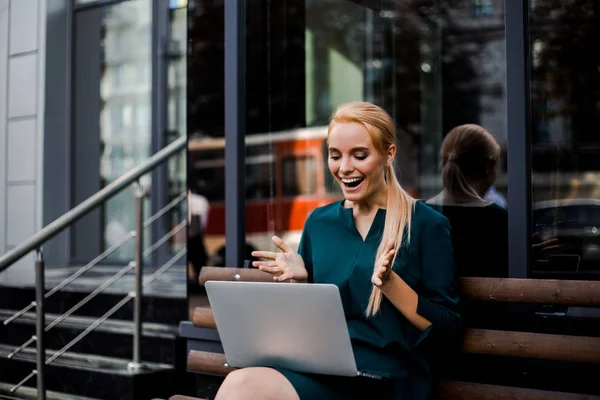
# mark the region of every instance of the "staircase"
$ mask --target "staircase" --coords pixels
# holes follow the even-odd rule
[[[128,365],[132,359],[133,331],[133,305],[131,301],[109,319],[76,343],[46,369],[46,388],[55,392],[53,398],[73,398],[65,395],[103,399],[147,399],[163,391],[168,386],[175,387],[187,384],[176,379],[185,369],[185,343],[178,338],[177,327],[180,320],[187,319],[187,299],[180,294],[186,291],[185,272],[180,266],[164,274],[156,283],[156,289],[164,291],[161,296],[151,287],[146,289],[143,308],[142,360],[147,369],[137,372],[129,372]],[[30,310],[7,325],[0,324],[0,383],[0,395],[9,398],[35,398],[35,378],[31,378],[22,388],[11,394],[7,391],[35,369],[35,342],[9,360],[7,356],[35,334],[36,314]],[[123,284],[109,292],[101,294],[47,332],[45,338],[47,360],[88,328],[110,308],[124,298],[127,282],[118,282]],[[86,284],[75,285],[74,290],[58,292],[46,301],[46,326],[52,325],[63,314],[85,298],[92,291],[86,288],[97,287],[96,282],[113,275],[116,268],[100,267],[91,278],[85,275]],[[4,287],[0,288],[0,322],[4,322],[25,306],[36,296],[33,287]],[[56,269],[53,279],[47,279],[47,289],[56,286],[55,280],[63,275],[71,275],[72,267]],[[122,280],[132,280],[133,276],[125,275]],[[165,291],[167,284],[171,290]]]
[[[143,219],[143,202],[148,194],[139,189],[136,199],[136,229],[85,265],[53,267],[45,267],[40,246],[100,205],[185,148],[185,137],[177,140],[82,203],[35,234],[25,242],[0,257],[0,274],[25,255],[37,249],[35,280],[14,278],[6,279],[0,289],[0,399],[147,399],[175,392],[184,392],[193,382],[186,373],[186,344],[178,335],[178,323],[189,318],[187,295],[186,248],[179,250],[162,266],[145,265],[151,254],[169,241],[186,227],[186,220],[182,221],[163,237],[145,247],[143,243],[145,229],[186,199],[184,192],[151,217]],[[127,265],[114,266],[102,264],[111,254],[130,241],[135,241],[135,259]],[[23,263],[11,268],[28,268]]]

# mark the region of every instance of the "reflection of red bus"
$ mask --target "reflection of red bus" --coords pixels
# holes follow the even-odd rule
[[[255,248],[272,248],[270,237],[275,234],[280,236],[292,247],[297,247],[306,218],[311,211],[318,207],[341,197],[341,191],[333,180],[327,168],[326,127],[322,126],[273,133],[247,136],[246,144],[246,241]],[[205,239],[208,255],[214,255],[225,243],[224,164],[224,138],[190,139],[188,146],[192,171],[191,190],[204,196],[211,202]]]

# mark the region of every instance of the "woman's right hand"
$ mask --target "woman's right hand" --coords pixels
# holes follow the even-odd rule
[[[272,240],[275,245],[282,252],[260,251],[256,251],[252,252],[252,256],[264,259],[266,261],[255,261],[251,264],[263,271],[274,274],[273,280],[278,282],[289,280],[306,282],[308,278],[308,274],[303,259],[297,252],[290,250],[284,242],[278,236],[273,236]]]

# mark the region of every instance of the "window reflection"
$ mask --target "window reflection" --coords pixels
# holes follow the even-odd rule
[[[106,8],[106,13],[102,20],[102,64],[100,81],[102,106],[100,124],[101,155],[100,162],[100,172],[102,185],[106,185],[146,159],[150,154],[151,149],[150,114],[150,80],[139,76],[140,68],[150,70],[151,22],[151,0],[134,0]],[[130,190],[119,194],[105,204],[103,212],[104,220],[104,229],[103,242],[105,248],[114,244],[127,232],[134,229],[135,218],[133,194]],[[116,251],[113,257],[128,261],[133,258],[133,244],[131,243]],[[149,202],[146,202],[145,216],[150,214]]]
[[[371,101],[383,107],[394,118],[398,132],[398,161],[402,185],[418,198],[429,199],[442,191],[440,149],[445,136],[453,127],[468,123],[478,123],[493,135],[501,150],[495,173],[495,184],[486,195],[487,201],[506,207],[506,141],[504,2],[500,0],[481,1],[463,0],[447,2],[316,0],[281,1],[247,2],[246,52],[246,240],[249,247],[269,249],[272,234],[281,235],[291,247],[297,247],[306,216],[315,208],[339,198],[342,194],[327,168],[326,131],[330,116],[337,106],[348,101]],[[206,229],[206,249],[213,263],[218,264],[225,244],[223,78],[223,8],[219,2],[200,0],[190,7],[190,40],[189,119],[190,191],[208,199],[210,207]]]
[[[416,197],[427,199],[442,191],[440,150],[443,139],[452,128],[465,123],[477,123],[493,134],[501,149],[496,169],[494,184],[485,195],[487,204],[495,203],[501,208],[506,208],[506,144],[504,10],[502,1],[467,1],[427,3],[401,2],[355,2],[344,0],[306,0],[286,7],[268,1],[269,12],[305,23],[284,31],[261,10],[248,9],[248,48],[261,48],[262,59],[247,57],[248,72],[262,67],[259,74],[262,91],[254,93],[265,106],[248,105],[249,121],[266,128],[273,146],[273,153],[280,157],[278,140],[298,123],[297,114],[290,112],[299,105],[287,99],[303,98],[305,110],[304,126],[325,129],[333,110],[342,103],[350,101],[371,101],[383,107],[394,117],[399,133],[399,161],[402,184]],[[253,210],[253,217],[267,222],[260,225],[273,228],[263,232],[248,227],[247,241],[255,247],[270,247],[270,236],[279,234],[293,246],[298,245],[299,231],[278,229],[298,216],[284,208],[303,210],[303,219],[315,207],[340,197],[339,189],[329,175],[326,152],[318,157],[307,159],[311,162],[283,161],[282,180],[272,180],[274,196],[264,210]],[[506,211],[498,210],[500,228],[488,239],[502,256],[496,260],[500,265],[492,271],[481,271],[481,275],[497,274],[504,276],[507,270]],[[303,40],[303,64],[276,61],[283,50],[291,58],[300,57],[298,48],[290,46],[281,51],[284,44]],[[304,75],[304,87],[291,86],[280,89],[274,85],[281,80],[282,69],[290,76]],[[296,147],[310,148],[318,145],[298,136]],[[272,35],[252,37],[258,23]],[[248,140],[264,131],[248,126]],[[277,186],[282,185],[283,194],[292,196],[282,200]],[[282,122],[280,111],[286,112],[287,120]],[[461,225],[469,216],[455,219]],[[269,206],[284,213],[269,212]],[[314,184],[305,179],[315,176]],[[324,137],[319,145],[326,148]],[[258,84],[252,79],[251,88]],[[272,71],[264,78],[264,71]]]
[[[188,229],[188,251],[190,290],[199,289],[195,278],[203,265],[222,265],[224,261],[223,245],[225,232],[224,175],[224,26],[224,6],[222,2],[207,0],[189,2],[187,35],[189,39],[189,68],[187,72],[187,118],[188,150],[188,207],[190,225]],[[203,207],[192,207],[198,203]]]
[[[599,271],[600,237],[598,215],[600,211],[600,176],[597,159],[600,149],[600,64],[597,56],[600,52],[600,32],[597,28],[599,15],[597,2],[592,0],[579,2],[538,0],[531,3],[531,59],[532,165],[534,254],[533,277],[593,279]]]
[[[187,1],[178,0],[170,2],[169,18],[170,40],[167,62],[167,82],[168,98],[164,103],[167,108],[167,131],[159,133],[164,135],[163,142],[167,144],[187,133],[186,91],[187,79],[187,58],[186,54],[187,32]],[[168,162],[167,202],[171,202],[187,190],[187,178],[186,157],[183,152],[178,155],[170,158]],[[183,201],[179,207],[175,207],[168,215],[165,231],[170,231],[186,218],[186,205]],[[169,251],[174,254],[186,245],[186,230],[184,229],[178,232],[169,243]],[[144,79],[150,80],[151,68],[142,67]],[[143,114],[148,112],[149,108],[141,107],[139,111]]]
[[[282,159],[282,175],[283,189],[282,196],[311,195],[316,194],[317,187],[316,170],[316,160],[314,156],[290,156]]]

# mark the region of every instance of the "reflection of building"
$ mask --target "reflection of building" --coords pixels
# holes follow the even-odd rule
[[[150,57],[151,39],[148,34],[151,24],[151,10],[149,1],[148,0],[126,3],[121,6],[108,9],[102,26],[102,49],[103,57],[100,82],[101,109],[100,132],[101,149],[100,158],[100,173],[103,185],[110,183],[148,157],[151,152],[150,110],[151,88],[151,61]],[[107,227],[119,225],[122,231],[134,228],[134,207],[128,195],[124,194],[109,202],[105,207],[103,224]],[[118,241],[118,237],[110,234],[111,229],[106,229],[104,237],[107,247]],[[127,253],[132,254],[133,247],[124,248],[118,253],[118,257],[125,257]]]
[[[297,248],[300,240],[300,236],[307,214],[316,207],[327,204],[340,196],[339,188],[334,183],[326,167],[327,154],[326,149],[326,126],[302,128],[265,134],[248,135],[246,142],[245,178],[246,182],[246,231],[248,244],[254,248],[270,247],[272,235],[280,235],[291,248]],[[225,176],[224,141],[218,138],[190,139],[188,145],[190,163],[193,170],[193,186],[211,201],[211,215],[206,231],[206,251],[212,256],[219,253],[225,245],[225,218],[226,206],[222,185],[215,185],[215,176]],[[221,155],[217,157],[215,151]]]
[[[594,192],[583,188],[598,184],[590,182],[589,175],[584,171],[597,171],[600,167],[597,158],[600,142],[598,131],[600,131],[598,60],[597,55],[600,50],[600,39],[597,28],[599,15],[596,1],[586,1],[576,4],[569,2],[560,7],[546,0],[538,0],[532,10],[531,34],[532,58],[532,83],[531,87],[533,168],[541,180],[548,182],[535,188],[534,197],[537,201],[566,197],[578,192],[585,197],[591,197],[583,194]]]
[[[104,57],[101,81],[101,97],[102,101],[101,122],[101,137],[103,148],[101,159],[101,174],[108,182],[113,180],[148,156],[150,149],[150,110],[151,68],[149,55],[152,39],[147,35],[151,22],[150,3],[146,1],[125,4],[121,7],[109,9],[104,26],[103,49]]]
[[[267,135],[275,143],[280,132],[301,125],[308,127],[326,124],[331,113],[341,102],[356,100],[372,101],[382,106],[394,117],[399,133],[399,165],[403,184],[415,195],[425,197],[438,192],[441,184],[439,165],[439,148],[446,132],[460,123],[479,123],[495,136],[503,151],[495,186],[507,198],[510,185],[508,162],[511,143],[509,137],[518,133],[508,131],[510,101],[506,88],[508,58],[506,52],[507,43],[505,2],[499,0],[442,2],[377,2],[329,0],[301,2],[275,9],[273,5],[248,9],[246,78],[248,94],[245,112],[248,134]],[[189,77],[205,86],[189,85],[191,119],[198,122],[191,129],[193,135],[223,137],[223,117],[216,105],[222,103],[223,83],[221,79],[204,81],[208,69]],[[223,39],[198,28],[209,18],[215,31],[221,31],[224,20],[219,19],[223,11],[209,1],[199,1],[191,10],[190,27],[200,36],[192,38],[191,59],[209,66],[222,61]],[[531,176],[536,199],[575,193],[581,179],[575,171],[568,177],[558,171]],[[223,198],[226,172],[205,172],[201,180],[191,179],[192,189],[201,193],[219,187]],[[544,161],[537,152],[536,135],[544,120],[537,117],[539,80],[534,76],[531,85],[534,167]],[[553,137],[572,136],[563,116],[557,116],[552,123]],[[262,193],[274,193],[275,185],[270,170],[260,171]],[[283,32],[278,30],[282,25],[268,17],[294,15],[296,21]],[[532,62],[535,70],[543,59],[540,44],[532,39]],[[554,7],[539,0],[531,14],[532,34],[538,30],[537,13],[542,7]],[[275,68],[275,60],[281,57],[281,46],[287,46],[293,61]],[[282,76],[298,76],[304,86],[280,85]],[[296,101],[304,103],[304,119],[297,114],[285,114]],[[548,159],[550,169],[562,170],[560,155],[557,164]],[[580,148],[576,155],[592,154],[594,149]],[[558,109],[564,98],[547,103]],[[224,153],[216,152],[206,157],[221,159]],[[253,185],[254,179],[248,176],[248,185]],[[264,149],[267,153],[275,151],[273,147]],[[565,6],[554,17],[570,8]],[[254,156],[249,147],[247,157]],[[253,196],[247,196],[246,201],[253,201]]]

